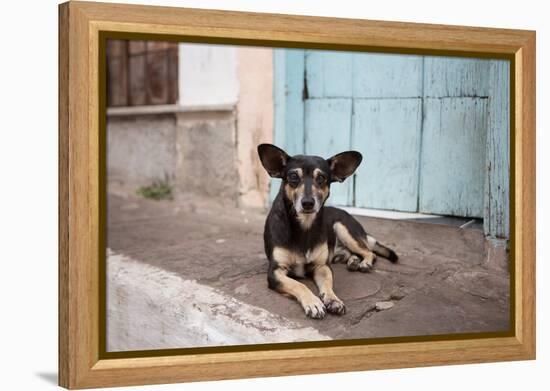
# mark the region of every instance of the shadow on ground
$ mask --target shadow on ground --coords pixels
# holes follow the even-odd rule
[[[55,372],[39,372],[41,373],[36,373],[36,376],[40,378],[46,382],[51,384],[53,385],[57,385],[58,383],[58,374]]]

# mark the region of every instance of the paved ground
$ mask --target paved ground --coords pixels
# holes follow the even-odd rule
[[[317,330],[321,335],[336,339],[497,331],[509,329],[509,275],[505,270],[487,266],[484,234],[478,229],[461,229],[455,226],[358,217],[369,233],[396,250],[400,258],[400,262],[394,265],[383,259],[378,260],[374,273],[367,274],[347,272],[344,265],[334,265],[335,279],[335,291],[347,306],[347,313],[342,317],[329,315],[324,320],[313,320],[306,318],[299,304],[268,289],[266,281],[267,261],[264,254],[262,236],[265,214],[259,211],[241,210],[206,200],[151,201],[119,194],[110,194],[108,198],[108,247],[112,251],[185,280],[194,280],[199,284],[252,307],[262,309],[296,325]],[[375,305],[380,302],[392,302],[393,308],[379,311]],[[305,280],[306,284],[313,288],[311,281]]]

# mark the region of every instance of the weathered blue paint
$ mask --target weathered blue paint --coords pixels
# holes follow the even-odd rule
[[[305,60],[305,54],[303,50],[293,49],[277,49],[274,59],[276,66],[277,78],[281,78],[286,82],[275,91],[276,113],[276,127],[278,122],[284,124],[284,130],[280,129],[285,138],[281,140],[276,140],[290,155],[299,154],[304,152],[304,106],[302,93],[304,86]]]
[[[485,99],[489,94],[490,60],[443,57],[428,57],[424,61],[424,114],[423,135],[421,147],[421,155],[419,199],[419,212],[474,217],[484,217],[485,159],[485,142],[487,135],[487,103]]]
[[[305,153],[316,155],[327,158],[337,153],[349,150],[351,137],[352,99],[352,53],[329,51],[306,51],[306,66],[307,98],[305,102]],[[336,205],[349,205],[352,195],[352,177],[342,183],[336,183],[331,186],[331,194],[327,204]]]
[[[365,53],[347,53],[327,51],[277,49],[275,56],[275,142],[292,154],[307,152],[325,157],[350,148],[361,151],[365,159],[355,178],[345,185],[335,184],[331,198],[333,203],[375,208],[466,216],[484,217],[485,233],[494,237],[508,237],[509,233],[509,61]]]
[[[422,81],[423,57],[419,56],[405,55],[361,53],[355,53],[352,58],[353,86],[353,97],[358,98],[399,98],[422,97]]]
[[[294,49],[274,49],[274,143],[287,151],[290,155],[301,154],[304,152],[304,105],[302,93],[304,86],[305,60],[305,54],[304,50]],[[270,200],[274,199],[279,189],[281,180],[279,179],[272,179],[270,185]]]
[[[490,65],[489,80],[490,89],[489,94],[488,122],[486,150],[485,200],[484,219],[485,233],[492,237],[509,238],[510,166],[510,117],[509,108],[510,90],[509,86],[510,70],[510,65],[509,61],[493,60]]]
[[[311,98],[351,97],[352,91],[352,59],[354,54],[348,52],[326,51],[315,51],[311,50],[306,52],[306,74],[309,99]]]
[[[418,168],[420,152],[420,137],[422,100],[417,97],[407,99],[358,99],[354,100],[353,139],[353,148],[363,153],[363,162],[358,170],[355,186],[355,206],[380,209],[417,212],[418,186]]]
[[[420,174],[419,212],[438,214],[473,217],[483,217],[484,188],[485,147],[487,123],[487,98],[426,98],[424,102],[425,117],[423,127]]]
[[[333,98],[329,99],[310,99],[306,100],[305,145],[305,153],[328,158],[333,155],[350,149],[351,126],[352,110],[352,100],[349,98]],[[331,187],[331,194],[329,200],[329,204],[334,205],[350,205],[352,177],[342,183],[334,183]]]
[[[489,94],[489,72],[490,60],[449,57],[440,57],[426,56],[424,63],[424,97],[428,98],[433,97],[487,97]]]

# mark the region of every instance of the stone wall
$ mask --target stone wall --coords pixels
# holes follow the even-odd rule
[[[176,171],[176,117],[172,114],[152,115],[109,116],[107,123],[107,163],[109,180],[115,180],[123,185],[136,186],[149,184],[154,181],[161,180],[174,181]]]
[[[216,111],[202,112],[183,112],[177,114],[177,129],[176,146],[177,152],[176,175],[176,187],[179,192],[205,196],[222,198],[236,203],[239,195],[238,189],[239,175],[237,168],[236,130],[236,119],[234,111]]]

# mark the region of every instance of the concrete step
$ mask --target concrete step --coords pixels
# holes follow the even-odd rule
[[[232,345],[325,340],[330,338],[311,327],[304,327],[296,322],[258,307],[247,304],[220,291],[192,280],[183,279],[179,275],[108,250],[107,271],[107,351],[122,351]]]

